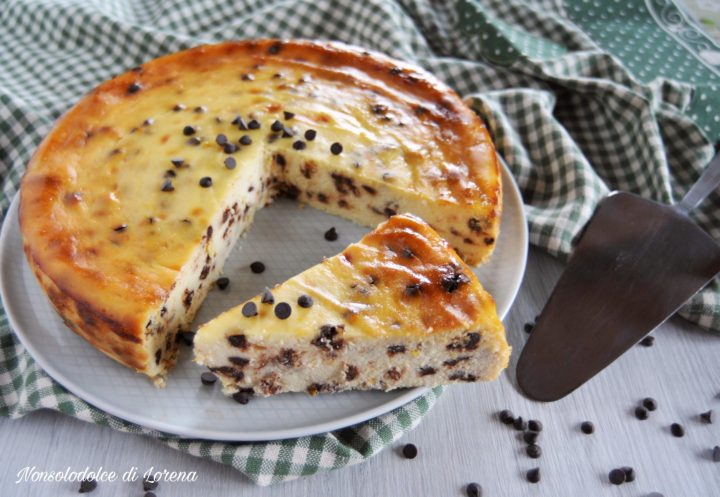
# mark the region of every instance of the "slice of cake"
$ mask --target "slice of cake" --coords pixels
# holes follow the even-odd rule
[[[20,190],[20,224],[29,265],[68,327],[112,358],[154,379],[159,386],[175,360],[175,334],[187,329],[234,244],[251,224],[256,212],[280,193],[370,227],[398,212],[411,212],[424,218],[473,265],[487,258],[495,245],[501,210],[501,183],[495,151],[483,124],[452,90],[421,69],[343,44],[323,42],[260,40],[204,46],[152,60],[97,87],[64,115],[46,138],[30,162]]]
[[[222,379],[225,394],[239,393],[241,398],[248,393],[266,396],[284,392],[307,392],[311,394],[356,389],[392,390],[398,388],[493,380],[507,366],[510,350],[492,298],[482,287],[471,270],[439,235],[422,220],[404,213],[392,217],[362,239],[338,254],[212,320],[199,329],[194,339],[195,361],[207,367]]]

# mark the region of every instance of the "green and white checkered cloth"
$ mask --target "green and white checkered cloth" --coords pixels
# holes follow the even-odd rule
[[[501,157],[511,169],[523,193],[533,244],[562,259],[568,258],[574,237],[591,215],[597,202],[613,188],[631,191],[669,204],[680,199],[712,156],[712,143],[720,137],[720,48],[693,26],[670,0],[393,0],[238,0],[160,1],[144,0],[11,0],[0,3],[0,208],[4,217],[29,157],[61,113],[102,80],[149,59],[198,44],[253,37],[335,39],[367,47],[424,66],[462,94],[488,124]],[[367,459],[417,425],[442,392],[439,388],[407,405],[371,421],[332,433],[270,443],[239,444],[181,440],[147,430],[105,414],[69,393],[39,369],[10,331],[4,312],[0,308],[0,415],[15,418],[39,408],[49,408],[115,429],[150,435],[181,451],[234,466],[261,486],[350,465]],[[716,280],[680,311],[683,316],[705,327],[720,331],[720,286]],[[720,239],[720,195],[714,194],[693,216],[716,239]]]

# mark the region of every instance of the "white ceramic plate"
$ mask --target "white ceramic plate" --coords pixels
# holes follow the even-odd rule
[[[285,394],[269,398],[255,398],[245,407],[223,396],[218,385],[211,387],[201,385],[199,378],[203,369],[190,361],[191,350],[183,346],[178,364],[170,376],[165,389],[155,389],[145,377],[112,361],[69,330],[57,315],[33,276],[24,256],[17,215],[19,199],[15,197],[0,236],[0,291],[12,328],[29,352],[46,372],[73,393],[104,411],[139,425],[185,437],[233,441],[254,441],[290,438],[330,431],[355,424],[387,412],[412,400],[425,392],[422,388],[389,392],[352,392],[312,397],[305,394]],[[248,235],[233,252],[226,264],[225,273],[231,280],[230,288],[224,292],[212,290],[195,322],[205,322],[217,314],[319,262],[323,256],[331,256],[362,237],[369,229],[287,200],[279,200],[258,213]],[[499,239],[492,260],[476,271],[480,280],[495,298],[499,314],[504,317],[515,297],[524,273],[528,246],[526,222],[519,193],[509,173],[503,170],[504,211]],[[262,260],[268,269],[262,274],[253,274],[247,266],[254,260]],[[331,243],[324,240],[323,233],[333,225],[340,235],[338,241]]]

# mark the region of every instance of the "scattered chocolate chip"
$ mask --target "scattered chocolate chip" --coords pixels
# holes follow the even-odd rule
[[[125,232],[123,231],[127,230],[128,226],[127,224],[123,224],[118,226],[112,229],[116,232]]]
[[[176,172],[174,170],[170,169],[169,169],[165,171],[164,176],[166,178],[173,178],[177,176]]]
[[[537,468],[530,469],[526,474],[527,481],[531,483],[537,483],[539,482],[541,478],[540,473],[540,469],[536,467]]]
[[[442,277],[441,282],[442,287],[449,293],[452,293],[457,290],[461,286],[459,285],[467,283],[470,281],[468,277],[461,273],[454,273]]]
[[[306,147],[307,146],[305,142],[301,140],[298,140],[293,143],[293,149],[298,150],[304,150]]]
[[[237,164],[235,159],[232,157],[228,157],[224,159],[224,164],[226,168],[231,170],[235,168]]]
[[[129,94],[133,94],[139,91],[142,87],[140,83],[134,82],[128,86],[127,91]]]
[[[184,164],[184,159],[180,158],[173,158],[172,160],[171,158],[171,163],[177,168],[179,168],[183,166]]]
[[[713,412],[712,410],[709,410],[705,412],[700,414],[700,418],[704,423],[708,424],[712,424],[712,420]]]
[[[249,403],[250,398],[251,394],[248,392],[244,390],[240,390],[240,391],[234,393],[232,396],[233,399],[240,404],[245,405]]]
[[[418,451],[417,447],[413,444],[410,443],[405,445],[402,450],[403,456],[408,459],[413,459],[417,456],[418,452]]]
[[[538,432],[538,433],[542,431],[543,427],[543,424],[538,420],[534,420],[534,419],[528,421],[528,429],[531,431]]]
[[[201,383],[205,385],[209,385],[214,384],[217,380],[217,376],[211,372],[207,371],[208,372],[203,372],[201,375]]]
[[[634,412],[635,416],[638,420],[644,420],[648,419],[648,412],[646,408],[641,406],[638,406],[635,410]]]
[[[527,446],[526,451],[527,455],[531,458],[535,459],[539,458],[542,455],[542,451],[540,446],[535,444],[531,444]]]
[[[93,491],[97,488],[97,481],[92,478],[88,478],[80,481],[80,486],[78,492],[81,493],[89,493]]]
[[[343,147],[340,143],[336,142],[331,145],[330,150],[333,155],[340,155],[343,151]]]
[[[285,121],[286,120],[290,120],[294,118],[295,116],[295,114],[291,112],[287,111],[284,111],[283,113]]]
[[[620,485],[626,481],[626,473],[621,469],[617,468],[610,471],[608,475],[609,480],[612,484],[616,485]]]
[[[186,136],[191,136],[195,134],[197,130],[195,126],[190,125],[186,125],[183,129],[183,134]]]
[[[264,272],[266,268],[264,264],[265,263],[263,263],[259,261],[255,261],[250,264],[250,268],[252,272],[256,274],[260,274]]]
[[[518,416],[513,422],[513,426],[516,430],[521,431],[523,431],[527,429],[527,422],[523,420],[522,416]]]
[[[149,491],[154,490],[158,487],[158,483],[159,483],[155,478],[151,476],[148,476],[143,479],[143,490],[145,491]]]
[[[643,407],[649,411],[655,411],[657,408],[657,401],[652,398],[648,397],[643,399],[642,403]]]
[[[513,424],[515,418],[513,413],[509,410],[506,409],[499,412],[499,420],[504,424],[508,425]]]
[[[419,283],[412,283],[414,284],[410,284],[405,287],[405,294],[409,296],[415,296],[420,294],[421,290],[421,284]]]
[[[193,110],[193,112],[201,114],[207,112],[207,107],[203,106],[196,106]]]
[[[530,334],[533,330],[535,325],[533,323],[527,322],[529,323],[525,323],[524,328],[525,333],[526,333]]]
[[[271,130],[274,132],[278,132],[282,131],[284,126],[283,125],[279,120],[275,120],[271,125]]]
[[[312,129],[309,129],[305,131],[304,136],[307,141],[313,141],[316,137],[317,133],[316,130]]]
[[[638,343],[641,345],[646,347],[650,347],[654,345],[655,338],[652,336],[646,336]]]
[[[336,231],[335,227],[331,227],[330,229],[325,232],[324,236],[325,240],[330,241],[335,241],[338,239],[338,235]]]
[[[238,145],[237,145],[233,143],[228,143],[223,146],[223,152],[227,154],[231,154],[236,153],[239,149]]]
[[[169,178],[166,178],[163,183],[161,187],[161,191],[166,192],[171,192],[175,190],[174,186]]]
[[[248,129],[247,125],[241,116],[236,116],[231,122],[231,124],[236,125],[237,125],[240,130],[246,130]]]
[[[152,118],[148,118],[143,122],[143,126],[152,126],[154,123],[154,119]]]
[[[256,304],[254,302],[250,301],[244,304],[242,308],[242,313],[244,317],[252,317],[257,316],[258,313]]]
[[[275,306],[274,312],[276,317],[283,320],[289,318],[291,314],[292,310],[291,306],[285,302],[281,302]]]
[[[255,130],[260,129],[261,125],[260,122],[254,119],[253,119],[247,123],[247,125],[248,129],[253,130]]]
[[[228,140],[226,135],[222,134],[218,134],[215,140],[217,144],[222,146],[228,143]]]
[[[274,304],[274,297],[271,292],[269,288],[266,287],[263,292],[261,298],[261,303],[266,304]]]
[[[185,105],[180,103],[181,104],[176,104],[172,109],[174,112],[178,112],[186,109],[186,107]]]
[[[482,488],[479,483],[474,483],[474,482],[467,485],[465,491],[466,489],[466,496],[469,497],[482,497]]]
[[[389,356],[393,356],[401,353],[405,353],[406,351],[406,346],[401,344],[397,344],[395,345],[391,345],[387,347],[387,353]]]
[[[293,130],[285,126],[283,126],[282,135],[283,138],[288,138],[294,136],[294,134]]]
[[[314,303],[313,298],[308,295],[303,294],[299,297],[297,302],[300,307],[303,308],[311,308]]]
[[[636,476],[635,472],[633,468],[628,466],[625,466],[620,468],[625,474],[625,482],[631,482],[635,480]]]
[[[229,278],[227,277],[221,277],[216,280],[216,284],[219,290],[225,290],[228,286],[230,282]]]
[[[192,136],[186,143],[192,146],[197,146],[201,144],[203,139],[197,136]]]
[[[208,187],[212,186],[212,178],[210,177],[204,177],[199,180],[199,185],[204,188],[208,188]]]
[[[247,349],[248,345],[246,337],[244,334],[240,334],[236,335],[231,335],[227,337],[230,344],[235,347],[242,349]]]
[[[536,443],[539,433],[534,431],[526,430],[523,434],[523,439],[526,443],[531,445]]]
[[[241,80],[246,81],[254,81],[255,78],[254,75],[246,73],[245,73],[241,75]]]
[[[683,426],[678,423],[674,423],[670,426],[672,435],[679,438],[684,436],[685,435],[685,431],[683,427]]]
[[[594,433],[595,428],[594,425],[591,421],[585,421],[580,424],[581,431],[585,434],[589,434],[587,435]]]
[[[712,458],[714,462],[720,462],[720,446],[715,446],[712,451]]]
[[[247,146],[251,144],[252,144],[252,140],[250,136],[248,135],[244,135],[239,139],[239,143],[242,145]]]

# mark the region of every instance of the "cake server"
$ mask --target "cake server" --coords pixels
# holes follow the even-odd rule
[[[586,226],[565,270],[537,321],[518,362],[517,379],[519,386],[529,397],[543,401],[558,400],[582,385],[673,314],[720,271],[720,245],[688,217],[688,213],[720,185],[720,154],[718,154],[679,204],[672,206],[661,204],[626,192],[614,192],[603,200]]]

